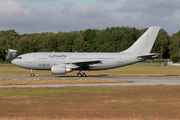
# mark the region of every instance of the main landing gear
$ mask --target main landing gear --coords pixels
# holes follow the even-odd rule
[[[34,74],[32,69],[30,69],[31,73],[31,77],[34,77],[36,75]]]
[[[77,76],[80,77],[86,77],[86,74],[81,70],[83,69],[78,70],[81,72],[77,73]]]
[[[76,74],[78,75],[76,76],[81,77],[86,77],[86,74],[82,72],[83,73],[80,72]]]

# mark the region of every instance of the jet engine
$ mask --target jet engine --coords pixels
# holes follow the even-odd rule
[[[71,68],[64,66],[57,66],[55,65],[51,67],[52,74],[64,74],[68,72],[71,72],[73,70]]]

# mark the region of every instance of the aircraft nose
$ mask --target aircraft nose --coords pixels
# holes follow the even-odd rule
[[[15,60],[12,60],[11,63],[14,64],[15,64]]]

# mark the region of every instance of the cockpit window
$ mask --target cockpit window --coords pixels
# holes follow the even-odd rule
[[[17,57],[17,59],[22,59],[22,57]]]

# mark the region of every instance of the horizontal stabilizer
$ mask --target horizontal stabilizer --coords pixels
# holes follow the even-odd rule
[[[146,54],[137,56],[137,59],[141,60],[152,59],[158,56],[160,54],[158,53],[148,53],[150,54]]]

